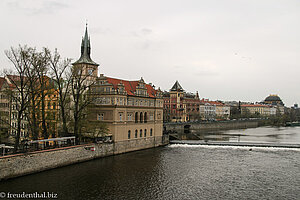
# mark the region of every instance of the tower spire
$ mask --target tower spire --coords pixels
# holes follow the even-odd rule
[[[91,59],[90,55],[91,51],[90,39],[88,35],[88,31],[87,27],[88,25],[86,20],[86,27],[84,37],[82,38],[81,47],[81,57],[73,64],[86,64],[97,65],[97,66],[100,65],[96,63]]]

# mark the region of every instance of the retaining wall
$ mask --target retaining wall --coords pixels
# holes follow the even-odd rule
[[[53,149],[45,151],[37,152],[33,152],[24,154],[20,154],[12,156],[0,157],[0,180],[6,179],[42,171],[55,168],[77,163],[99,158],[123,153],[155,147],[165,145],[169,143],[169,136],[156,137],[136,139],[114,143],[92,144],[75,146],[71,147],[57,149]],[[95,147],[95,151],[90,150],[91,147]]]

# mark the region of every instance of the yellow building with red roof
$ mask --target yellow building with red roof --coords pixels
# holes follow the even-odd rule
[[[81,53],[79,60],[73,63],[73,67],[82,70],[83,74],[89,76],[87,80],[94,82],[90,88],[89,95],[92,100],[92,104],[88,107],[87,114],[87,123],[86,128],[91,127],[95,128],[100,127],[103,123],[107,125],[109,131],[108,136],[115,142],[130,141],[134,140],[145,144],[148,142],[150,147],[152,143],[162,138],[163,126],[163,101],[161,89],[156,89],[151,84],[147,84],[142,78],[132,81],[109,77],[102,74],[98,75],[98,64],[93,61],[90,56],[91,49],[90,46],[90,40],[86,29],[85,35],[82,40]],[[95,130],[85,130],[92,132]],[[133,149],[135,147],[127,147]]]
[[[97,79],[96,83],[91,89],[94,101],[93,100],[93,105],[89,111],[89,116],[88,120],[91,122],[103,122],[107,124],[111,135],[114,141],[120,141],[151,137],[162,136],[163,105],[162,94],[161,89],[155,90],[152,85],[145,83],[142,77],[139,81],[131,81],[107,77],[102,74]]]

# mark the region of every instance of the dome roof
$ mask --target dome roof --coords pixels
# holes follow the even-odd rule
[[[281,101],[280,97],[276,95],[272,95],[268,96],[265,100],[266,101]]]
[[[264,101],[265,103],[275,105],[280,105],[284,106],[284,105],[282,101],[278,95],[269,95]]]

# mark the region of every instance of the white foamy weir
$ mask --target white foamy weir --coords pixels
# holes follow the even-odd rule
[[[246,146],[230,146],[214,145],[210,145],[184,144],[171,144],[166,147],[173,148],[198,148],[215,149],[238,149],[247,150],[252,149],[250,150],[267,151],[296,151],[300,152],[300,149],[298,148],[291,148],[273,147],[264,147]]]

